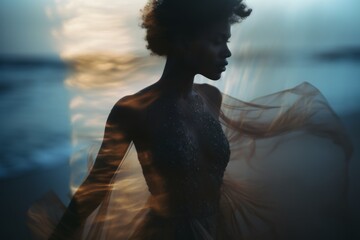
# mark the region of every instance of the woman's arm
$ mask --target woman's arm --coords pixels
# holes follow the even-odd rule
[[[86,219],[98,206],[111,188],[110,182],[118,168],[131,142],[130,120],[132,115],[129,109],[121,105],[121,101],[114,106],[114,107],[110,113],[106,125],[103,141],[95,162],[88,176],[78,189],[72,199],[62,218],[57,226],[50,239],[71,239],[71,237],[78,228],[83,224]]]

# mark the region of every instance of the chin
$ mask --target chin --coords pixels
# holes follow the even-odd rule
[[[214,80],[215,81],[220,79],[221,77],[221,73],[219,73],[219,74],[206,77],[209,78],[210,80]]]
[[[202,74],[203,76],[211,80],[214,80],[215,81],[220,79],[221,77],[221,72],[217,73],[209,74],[204,75],[206,74]]]

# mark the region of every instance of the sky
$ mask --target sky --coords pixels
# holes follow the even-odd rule
[[[88,0],[0,0],[0,26],[1,34],[0,55],[56,55],[77,53],[96,49],[97,50],[114,51],[114,47],[123,51],[145,50],[142,31],[139,27],[139,10],[144,4],[145,0],[106,0],[100,1]],[[244,45],[249,44],[256,48],[290,49],[297,48],[321,48],[357,45],[360,41],[360,30],[357,26],[360,21],[360,0],[294,0],[290,1],[282,0],[265,1],[261,0],[246,0],[247,4],[254,10],[252,16],[241,24],[240,39]]]
[[[46,8],[54,4],[54,0],[2,0],[0,3],[0,29],[1,33],[0,48],[0,54],[11,55],[13,54],[18,55],[46,55],[50,54],[53,55],[58,53],[54,39],[51,34],[52,29],[60,23],[50,19],[46,16]]]

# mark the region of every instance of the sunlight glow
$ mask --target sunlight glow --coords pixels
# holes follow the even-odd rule
[[[81,0],[65,0],[58,1],[57,12],[64,16],[64,21],[62,27],[56,31],[61,39],[61,56],[64,58],[70,58],[76,55],[80,55],[97,52],[108,52],[114,54],[119,54],[128,53],[132,51],[137,51],[141,47],[135,42],[141,42],[142,38],[134,42],[134,37],[138,37],[140,31],[134,34],[134,28],[138,28],[138,22],[139,18],[134,18],[135,14],[139,14],[143,1],[119,1],[111,0],[101,1],[89,0],[85,1]],[[48,14],[51,13],[47,10]]]

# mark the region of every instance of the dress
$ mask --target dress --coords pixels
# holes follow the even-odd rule
[[[197,134],[206,140],[201,142],[187,131],[188,126],[181,116],[182,112],[170,100],[162,103],[160,108],[149,113],[149,118],[156,118],[162,112],[166,112],[168,118],[160,117],[157,125],[150,128],[147,151],[135,153],[136,141],[129,148],[128,153],[112,182],[112,190],[106,196],[104,200],[88,219],[85,225],[78,229],[76,239],[181,240],[285,239],[292,234],[279,232],[279,226],[283,220],[279,214],[282,210],[277,209],[281,202],[276,188],[276,175],[270,175],[266,178],[262,168],[257,168],[256,163],[266,162],[268,158],[277,159],[290,158],[287,149],[294,147],[299,148],[304,142],[318,144],[324,148],[336,148],[334,154],[345,164],[351,153],[351,145],[339,120],[317,89],[306,82],[297,87],[257,99],[249,103],[241,101],[223,94],[220,112],[216,101],[207,97],[202,91],[203,87],[195,86],[196,97],[193,104],[186,110],[193,113],[194,118],[190,119],[192,126],[196,126]],[[44,205],[50,206],[49,200],[33,205],[29,213],[33,231],[39,239],[46,239],[56,224],[65,208],[58,204],[57,210],[44,210]],[[346,184],[346,170],[334,180],[340,182],[336,187],[341,190]],[[34,226],[39,225],[48,230],[39,231]],[[200,154],[199,147],[208,151]],[[344,213],[339,210],[338,214],[340,219]],[[273,183],[263,179],[274,179]],[[281,164],[283,160],[272,161]]]

